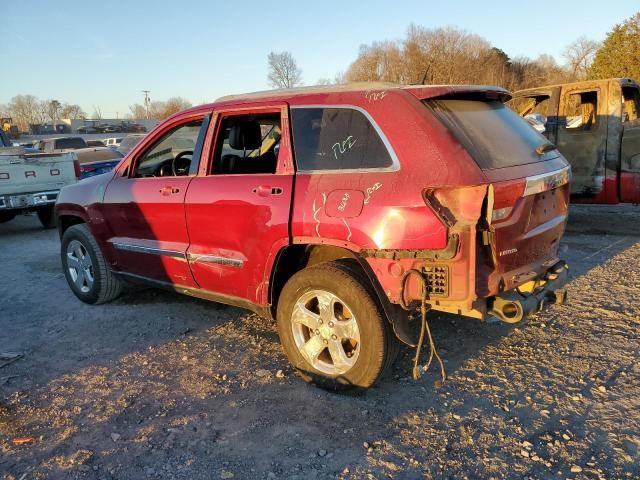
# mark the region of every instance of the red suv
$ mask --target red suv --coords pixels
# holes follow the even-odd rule
[[[84,302],[98,304],[118,297],[125,279],[143,282],[181,293],[246,308],[266,317],[276,318],[283,349],[304,378],[334,386],[370,387],[392,360],[398,340],[414,346],[413,322],[404,310],[426,302],[431,309],[484,319],[492,314],[511,324],[540,309],[545,302],[562,302],[567,265],[558,258],[558,246],[567,221],[570,168],[556,148],[504,104],[510,94],[501,88],[453,86],[407,87],[377,85],[300,89],[234,96],[178,113],[158,126],[125,157],[112,173],[96,176],[63,189],[56,203],[64,273],[74,294]]]

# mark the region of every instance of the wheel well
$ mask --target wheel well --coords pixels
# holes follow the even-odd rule
[[[73,225],[85,223],[85,221],[80,217],[73,215],[63,215],[58,218],[58,230],[61,239],[66,230]]]
[[[307,267],[330,261],[346,258],[358,259],[356,255],[348,249],[330,245],[291,245],[280,251],[275,261],[271,276],[269,300],[274,309],[277,304],[280,293],[288,280],[297,272]]]

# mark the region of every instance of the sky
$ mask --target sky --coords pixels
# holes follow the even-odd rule
[[[122,117],[129,113],[129,105],[143,102],[142,90],[149,90],[152,101],[180,95],[195,104],[208,103],[223,95],[267,89],[267,56],[270,51],[290,51],[302,70],[303,84],[314,84],[321,78],[332,78],[356,59],[360,45],[377,41],[402,39],[411,22],[429,28],[456,26],[481,36],[511,57],[524,56],[534,58],[543,53],[552,54],[561,64],[563,47],[582,35],[601,41],[612,27],[640,10],[640,0],[541,0],[525,2],[519,0],[475,2],[470,0],[446,1],[342,1],[326,0],[314,2],[280,0],[276,2],[258,1],[133,0],[83,1],[58,0],[0,0],[0,70],[3,79],[0,91],[0,104],[5,104],[16,94],[32,94],[40,98],[80,104],[90,116],[98,106],[104,118]]]

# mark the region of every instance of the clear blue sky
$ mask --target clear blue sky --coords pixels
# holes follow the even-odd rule
[[[3,80],[0,92],[0,104],[8,102],[13,95],[30,93],[42,99],[56,99],[80,104],[89,115],[97,104],[105,117],[128,114],[128,105],[142,100],[141,89],[151,90],[151,98],[156,101],[179,95],[196,104],[210,101],[222,95],[268,88],[266,58],[270,51],[290,51],[303,71],[303,82],[310,84],[345,70],[356,57],[359,46],[376,40],[401,39],[411,22],[427,27],[457,26],[480,35],[512,57],[523,55],[533,57],[543,53],[552,54],[560,63],[562,47],[582,35],[601,41],[611,27],[640,10],[640,0],[571,1],[553,0],[476,2],[468,0],[430,2],[426,0],[406,1],[276,1],[233,1],[61,0],[0,0],[0,62]]]

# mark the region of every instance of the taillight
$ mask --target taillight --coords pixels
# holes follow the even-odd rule
[[[76,160],[78,159],[74,160],[74,170],[76,178],[80,178],[82,170],[80,166],[80,164],[78,160]]]
[[[537,194],[552,190],[568,183],[571,178],[571,171],[569,166],[565,168],[548,173],[528,177],[521,179],[503,182],[499,182],[492,185],[494,193],[494,198],[492,214],[492,222],[497,222],[508,218],[516,204],[519,198]]]
[[[492,219],[491,217],[492,222],[499,221],[507,218],[511,213],[518,199],[522,197],[525,189],[526,181],[525,179],[520,179],[493,184],[493,194],[494,198],[493,202]]]

